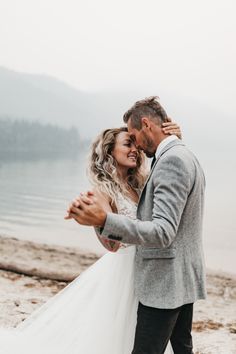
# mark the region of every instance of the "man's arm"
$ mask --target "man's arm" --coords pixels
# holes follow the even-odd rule
[[[192,186],[190,174],[183,160],[175,156],[166,156],[157,165],[152,177],[154,186],[152,221],[148,221],[132,220],[125,216],[111,213],[107,213],[106,221],[100,236],[110,239],[121,241],[125,243],[136,244],[151,246],[155,246],[159,248],[166,248],[172,243],[177,233],[182,214],[190,191]]]

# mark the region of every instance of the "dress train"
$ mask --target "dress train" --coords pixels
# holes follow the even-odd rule
[[[11,330],[0,330],[0,354],[112,354],[131,354],[133,346],[137,316],[138,301],[135,297],[133,284],[135,245],[120,249],[117,253],[107,253],[66,287],[37,310],[15,329]],[[170,345],[164,354],[173,354]]]
[[[119,249],[116,253],[108,252],[61,291],[48,301],[14,329],[8,330],[0,329],[0,354],[131,354],[133,348],[137,318],[138,301],[134,293],[134,260],[136,248],[132,244]],[[120,195],[119,198],[118,209],[120,213],[132,218],[136,217],[136,204]],[[169,343],[165,354],[174,353]]]

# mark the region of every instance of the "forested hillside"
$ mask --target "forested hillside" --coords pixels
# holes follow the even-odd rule
[[[24,155],[25,156],[61,156],[72,154],[76,154],[84,147],[84,142],[80,139],[78,131],[75,127],[68,129],[62,128],[58,126],[49,124],[42,124],[38,122],[29,122],[25,120],[16,120],[0,117],[0,156],[7,156],[11,157]]]

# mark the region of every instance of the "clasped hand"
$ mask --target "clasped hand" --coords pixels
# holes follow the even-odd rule
[[[93,192],[90,191],[85,193],[81,193],[80,196],[74,199],[67,210],[67,215],[63,218],[67,220],[72,218],[80,224],[83,225],[92,226],[103,227],[105,223],[107,214],[102,204]]]

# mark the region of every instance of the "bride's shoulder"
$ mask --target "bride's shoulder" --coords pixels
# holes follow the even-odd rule
[[[92,191],[95,197],[98,198],[101,203],[104,203],[104,205],[108,205],[109,203],[110,208],[111,209],[107,211],[117,212],[117,209],[114,203],[109,195],[97,187],[93,187]]]

